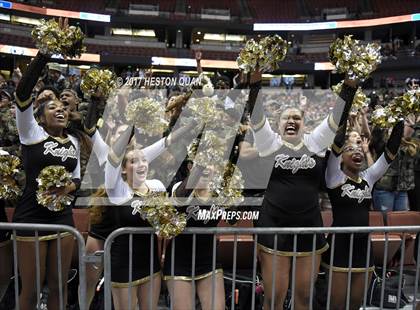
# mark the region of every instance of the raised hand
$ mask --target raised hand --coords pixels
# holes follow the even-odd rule
[[[365,154],[369,152],[369,146],[370,140],[368,138],[364,137],[362,137],[362,141],[361,144],[363,151]]]

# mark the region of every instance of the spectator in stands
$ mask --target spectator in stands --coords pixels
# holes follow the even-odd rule
[[[17,68],[13,71],[12,76],[11,82],[13,82],[14,86],[14,87],[18,87],[17,86],[19,83],[22,77],[22,74],[19,68]]]
[[[417,145],[417,151],[415,155],[414,172],[414,188],[408,191],[408,196],[409,200],[410,210],[415,211],[420,211],[420,116],[418,116],[416,120],[415,116],[412,116],[407,119],[408,135],[411,135],[411,141]],[[410,90],[419,89],[419,80],[412,78],[406,78],[406,89]]]
[[[5,88],[0,91],[0,146],[4,150],[13,155],[20,156],[19,148],[20,144],[17,130],[14,112],[11,103],[14,98],[13,94],[8,92]]]
[[[74,112],[78,111],[78,106],[80,102],[80,98],[79,98],[77,93],[73,89],[67,88],[69,89],[65,89],[60,93],[59,98],[61,102],[63,102],[66,107],[67,107],[69,112]]]
[[[413,189],[408,191],[408,195],[410,204],[410,210],[415,211],[420,211],[420,115],[415,121],[409,122],[408,126],[412,129],[411,141],[417,145],[417,151],[415,156],[414,171],[414,183],[415,185]]]
[[[6,76],[5,78],[4,74],[0,73],[0,88],[2,88],[6,86]]]
[[[407,192],[414,189],[414,164],[417,148],[416,144],[410,141],[408,137],[404,137],[402,140],[401,146],[396,158],[392,163],[387,171],[381,179],[379,179],[375,186],[373,193],[373,206],[375,210],[382,211],[403,211],[408,210],[408,197]],[[387,133],[386,131],[375,127],[372,132],[372,142],[371,142],[375,155],[377,159],[385,150],[385,137]]]
[[[40,89],[39,90],[37,94],[35,94],[36,99],[35,100],[33,104],[35,111],[39,106],[39,105],[45,102],[45,101],[58,99],[59,93],[57,89],[55,87],[51,86],[45,86]]]
[[[60,65],[57,63],[51,63],[49,64],[48,65],[48,72],[46,76],[43,80],[44,84],[48,86],[49,85],[50,85],[57,89],[60,94],[64,89],[69,88],[69,84],[68,82],[62,73]]]

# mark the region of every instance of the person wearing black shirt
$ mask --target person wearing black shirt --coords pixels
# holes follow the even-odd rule
[[[66,130],[69,120],[69,115],[63,104],[57,100],[47,100],[38,107],[39,125],[36,121],[30,96],[37,79],[48,60],[48,56],[38,53],[23,76],[16,90],[16,100],[17,104],[16,117],[17,127],[22,148],[23,165],[26,176],[26,185],[14,213],[13,222],[18,223],[34,223],[74,225],[72,214],[72,205],[66,207],[61,211],[51,211],[37,203],[36,193],[38,189],[37,178],[42,169],[51,165],[61,165],[71,174],[73,179],[71,183],[64,187],[50,189],[48,194],[60,196],[73,193],[80,187],[80,153],[79,140]],[[35,237],[33,231],[17,231],[18,257],[19,270],[22,281],[22,288],[19,300],[21,309],[35,309],[37,299],[36,293],[35,250]],[[39,231],[39,239],[40,285],[47,279],[49,291],[48,307],[52,309],[59,307],[59,280],[57,260],[57,240],[59,236],[55,233]],[[63,299],[66,304],[67,296],[67,276],[70,266],[74,240],[68,233],[61,233],[61,256]]]
[[[360,145],[348,141],[345,145],[345,125],[338,131],[328,161],[325,178],[333,214],[333,221],[332,226],[340,227],[345,226],[369,226],[369,211],[372,201],[372,192],[374,185],[384,174],[397,154],[404,128],[402,120],[394,127],[384,152],[373,165],[361,172],[364,161],[364,154]],[[352,272],[351,278],[350,309],[359,309],[362,302],[364,286],[365,271],[372,272],[374,268],[372,252],[367,254],[368,234],[354,234],[352,253],[352,264],[349,265],[351,238],[350,234],[335,234],[334,261],[330,261],[330,249],[322,255],[323,265],[333,273],[331,297],[332,309],[341,309],[346,301],[346,290],[348,278],[348,271]],[[331,245],[332,236],[330,235],[327,239]],[[370,257],[369,264],[366,268],[368,254]]]
[[[309,134],[303,134],[304,122],[304,111],[296,108],[288,108],[280,115],[279,126],[280,134],[275,133],[271,128],[265,116],[261,101],[257,102],[258,93],[261,86],[261,72],[253,72],[250,77],[250,92],[248,101],[256,147],[261,157],[269,157],[274,164],[263,201],[256,227],[323,227],[318,200],[320,187],[322,183],[324,154],[326,148],[332,144],[337,128],[346,121],[356,89],[356,81],[345,80],[340,96],[344,100],[338,100],[330,114]],[[323,234],[316,235],[315,248],[315,270],[312,271],[312,260],[313,238],[311,234],[297,235],[296,252],[294,252],[294,236],[285,234],[277,235],[277,243],[274,235],[264,234],[258,237],[259,255],[265,291],[264,308],[270,308],[273,301],[275,308],[282,308],[289,285],[289,276],[292,265],[292,256],[296,254],[295,295],[294,305],[296,309],[308,309],[310,302],[310,283],[316,279],[321,259],[321,254],[328,249],[328,245]],[[272,296],[272,281],[274,273],[276,275],[274,296]],[[273,266],[273,254],[277,258],[275,272]]]

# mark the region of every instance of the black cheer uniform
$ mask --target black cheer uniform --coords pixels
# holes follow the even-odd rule
[[[38,186],[36,179],[43,168],[53,165],[59,165],[64,167],[71,174],[74,181],[80,180],[80,152],[78,139],[70,135],[65,138],[54,137],[49,135],[36,121],[33,115],[33,108],[32,104],[22,108],[23,105],[18,103],[18,108],[16,112],[17,126],[22,147],[23,166],[26,176],[26,182],[23,194],[18,203],[13,218],[13,222],[18,223],[27,223],[60,224],[74,226],[72,214],[72,208],[73,204],[65,207],[62,211],[55,212],[37,203],[36,193]],[[17,231],[17,240],[24,241],[30,241],[34,240],[34,231]],[[56,238],[58,236],[52,232],[39,231],[40,240],[47,240]]]
[[[192,281],[193,234],[180,234],[169,243],[166,249],[163,275],[164,273],[164,280],[179,280]],[[195,264],[194,279],[197,280],[203,279],[212,275],[213,265],[213,234],[196,234]],[[178,207],[179,212],[183,212],[187,214],[187,227],[215,227],[219,224],[219,219],[211,219],[207,221],[198,219],[199,210],[216,211],[211,205],[189,205]],[[219,273],[223,272],[221,262],[216,258],[216,266],[215,273]],[[174,267],[172,273],[172,244],[175,240]],[[181,185],[181,181],[173,186],[172,193],[175,193],[176,189]],[[193,192],[188,199],[186,203],[194,198],[200,199],[194,196]]]
[[[101,240],[105,240],[116,228],[115,214],[110,210],[109,206],[104,206],[102,214],[101,221],[97,223],[90,225],[89,236]],[[92,149],[94,153],[98,160],[100,167],[104,167],[108,157],[109,150],[109,146],[105,142],[96,128],[91,138],[92,144]],[[164,137],[155,143],[141,150],[149,163],[161,154],[165,150],[165,146]],[[97,183],[101,183],[105,180],[98,180]],[[113,186],[113,184],[108,183],[108,186]]]
[[[389,164],[383,155],[369,168],[360,173],[359,179],[355,180],[345,175],[340,168],[341,156],[336,156],[334,152],[331,152],[328,161],[326,176],[326,183],[328,190],[328,194],[331,202],[333,215],[333,221],[332,226],[338,227],[349,226],[369,226],[369,210],[372,199],[371,193],[375,182],[388,170]],[[332,270],[339,272],[347,272],[351,266],[351,272],[365,272],[367,255],[368,234],[364,233],[354,234],[352,263],[349,267],[350,245],[350,234],[337,234],[335,238],[334,257],[332,264]],[[330,268],[330,248],[322,257],[323,265]],[[368,270],[373,270],[373,258],[371,249]],[[327,237],[330,244],[331,244],[332,237],[331,235]]]
[[[142,197],[134,192],[125,181],[121,178],[121,165],[115,167],[108,161],[105,167],[105,184],[109,199],[112,204],[112,213],[115,223],[114,228],[127,227],[150,227],[150,224],[140,216],[137,209],[140,204]],[[149,234],[134,234],[132,246],[132,260],[131,285],[134,286],[142,284],[150,280],[150,258],[151,239]],[[111,279],[113,287],[129,287],[129,234],[115,238],[111,250]],[[153,275],[160,273],[160,264],[158,254],[158,248],[157,237],[153,233]],[[146,184],[150,192],[165,192],[165,188],[161,181],[155,180],[146,180]]]
[[[295,146],[283,140],[280,135],[273,132],[267,120],[262,128],[254,133],[257,149],[262,157],[270,157],[274,164],[258,219],[255,223],[255,227],[322,227],[323,223],[319,207],[318,196],[323,179],[325,149],[334,140],[335,130],[331,122],[331,116],[329,116],[310,134],[305,134],[299,144]],[[274,253],[275,247],[278,255],[287,256],[293,256],[294,238],[292,234],[278,234],[276,247],[274,235],[262,234],[258,239],[260,249],[269,253]],[[297,237],[296,256],[310,256],[313,248],[313,234],[302,234]],[[322,253],[329,247],[323,234],[317,234],[315,248],[317,255]]]

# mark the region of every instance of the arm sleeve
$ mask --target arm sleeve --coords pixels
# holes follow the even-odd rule
[[[347,122],[344,123],[344,124],[339,127],[336,133],[332,147],[332,152],[335,153],[336,156],[339,156],[341,153],[345,143],[345,137],[347,126]]]
[[[108,162],[109,162],[116,167],[120,165],[124,156],[127,146],[128,145],[133,132],[133,126],[129,126],[117,139],[117,141],[109,148],[108,155]]]
[[[33,112],[33,106],[31,105],[24,110],[16,109],[16,124],[19,136],[20,142],[25,145],[35,144],[43,140],[49,136],[42,127],[38,125],[38,124],[34,117]]]
[[[399,146],[400,146],[404,131],[404,123],[403,121],[399,121],[394,127],[387,142],[385,149],[385,156],[386,160],[390,163],[394,160],[398,152]]]
[[[32,60],[27,69],[23,75],[16,89],[16,100],[18,108],[22,110],[26,109],[30,104],[30,99],[32,91],[41,75],[42,71],[50,58],[38,52],[34,59]]]
[[[174,192],[176,197],[189,197],[193,191],[199,180],[205,168],[201,166],[197,165],[195,165],[191,171],[190,175],[181,182]]]
[[[281,136],[274,132],[269,124],[268,120],[265,118],[265,122],[262,128],[253,132],[255,145],[258,152],[261,157],[267,156],[271,154],[277,150],[282,146],[282,141]]]
[[[102,137],[98,131],[97,132],[96,130],[91,139],[92,141],[93,146],[93,150],[98,159],[99,165],[102,166],[107,160],[108,155],[109,147],[104,141]]]
[[[341,159],[341,155],[337,155],[333,152],[330,152],[327,164],[326,172],[325,174],[326,186],[331,189],[336,187],[344,183],[345,176],[340,167]]]
[[[341,91],[339,95],[341,99],[337,98],[337,102],[332,111],[330,115],[331,116],[330,120],[330,126],[335,130],[346,122],[352,105],[355,94],[357,89],[350,86],[345,83],[343,83]]]
[[[385,154],[382,154],[376,162],[362,173],[363,177],[368,183],[371,188],[372,188],[375,183],[384,175],[390,165],[390,164],[385,157]]]
[[[107,194],[111,203],[118,205],[122,204],[126,202],[132,198],[132,192],[127,183],[122,179],[121,172],[121,164],[116,167],[112,165],[108,160],[105,165],[105,186]]]
[[[103,104],[103,98],[91,97],[90,102],[89,102],[86,115],[83,120],[83,126],[84,132],[90,136],[92,136],[96,131],[96,125],[98,121],[99,117],[99,113],[98,108],[99,105]]]
[[[162,138],[153,144],[147,147],[142,150],[146,158],[146,159],[149,163],[162,154],[165,150],[166,149],[165,144],[165,139],[167,138]]]
[[[317,153],[323,150],[331,145],[335,136],[336,130],[344,124],[347,120],[348,116],[356,91],[356,89],[347,85],[344,82],[339,96],[341,99],[337,98],[337,102],[331,113],[329,114],[327,118],[318,125],[312,133],[308,135],[305,135],[305,143],[309,150],[315,153]]]
[[[310,151],[314,153],[318,153],[324,150],[332,144],[335,136],[335,130],[329,126],[329,122],[330,116],[329,116],[320,123],[310,134],[304,135],[304,142]]]
[[[257,102],[259,92],[261,88],[261,82],[258,82],[251,85],[249,93],[247,105],[247,109],[251,116],[251,122],[254,126],[258,128],[261,123],[263,122],[265,117],[264,112],[263,104],[261,100]]]

